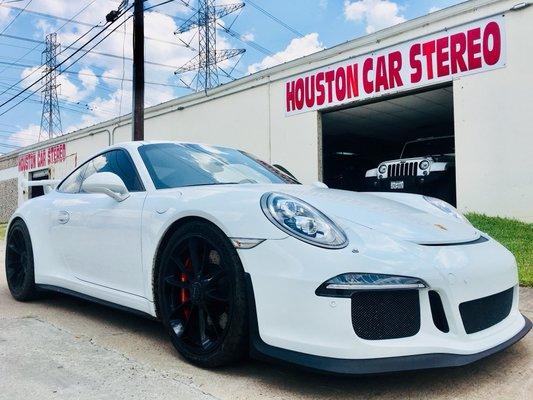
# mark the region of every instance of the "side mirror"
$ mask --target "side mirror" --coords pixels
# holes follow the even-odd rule
[[[102,193],[107,195],[119,202],[123,201],[129,197],[130,195],[124,183],[120,177],[113,173],[109,172],[100,172],[92,175],[83,181],[82,186],[82,190],[88,193]]]

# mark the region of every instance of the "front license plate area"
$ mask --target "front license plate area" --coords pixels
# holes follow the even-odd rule
[[[391,181],[390,184],[390,188],[393,190],[404,189],[404,181]]]

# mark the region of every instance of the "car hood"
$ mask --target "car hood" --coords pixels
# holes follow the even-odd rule
[[[357,224],[405,240],[421,244],[443,244],[473,241],[479,238],[480,234],[476,229],[469,224],[443,212],[423,199],[420,195],[388,193],[366,193],[317,188],[312,186],[284,185],[275,189],[265,190],[290,194],[307,202],[323,212],[342,225]]]

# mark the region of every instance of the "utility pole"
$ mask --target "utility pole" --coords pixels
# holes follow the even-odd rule
[[[62,134],[62,129],[61,118],[58,100],[57,89],[59,86],[57,83],[57,55],[59,46],[56,33],[52,33],[46,36],[45,43],[45,49],[42,54],[43,64],[45,67],[43,71],[45,75],[45,86],[43,90],[43,105],[40,130],[39,135],[39,142],[42,138],[49,139]]]
[[[143,0],[134,0],[133,35],[133,104],[133,141],[144,141],[144,53],[144,12]]]

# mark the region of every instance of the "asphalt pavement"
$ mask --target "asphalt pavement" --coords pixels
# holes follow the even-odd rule
[[[213,371],[197,368],[184,361],[172,347],[159,323],[63,295],[52,295],[48,298],[30,303],[20,303],[13,300],[6,285],[3,261],[4,244],[0,241],[0,398],[13,400],[46,399],[184,399],[365,399],[372,398],[395,399],[533,399],[533,333],[502,353],[465,367],[404,373],[381,376],[344,378],[318,375],[293,368],[248,360],[236,366]],[[520,308],[524,314],[533,320],[533,289],[521,289]]]

